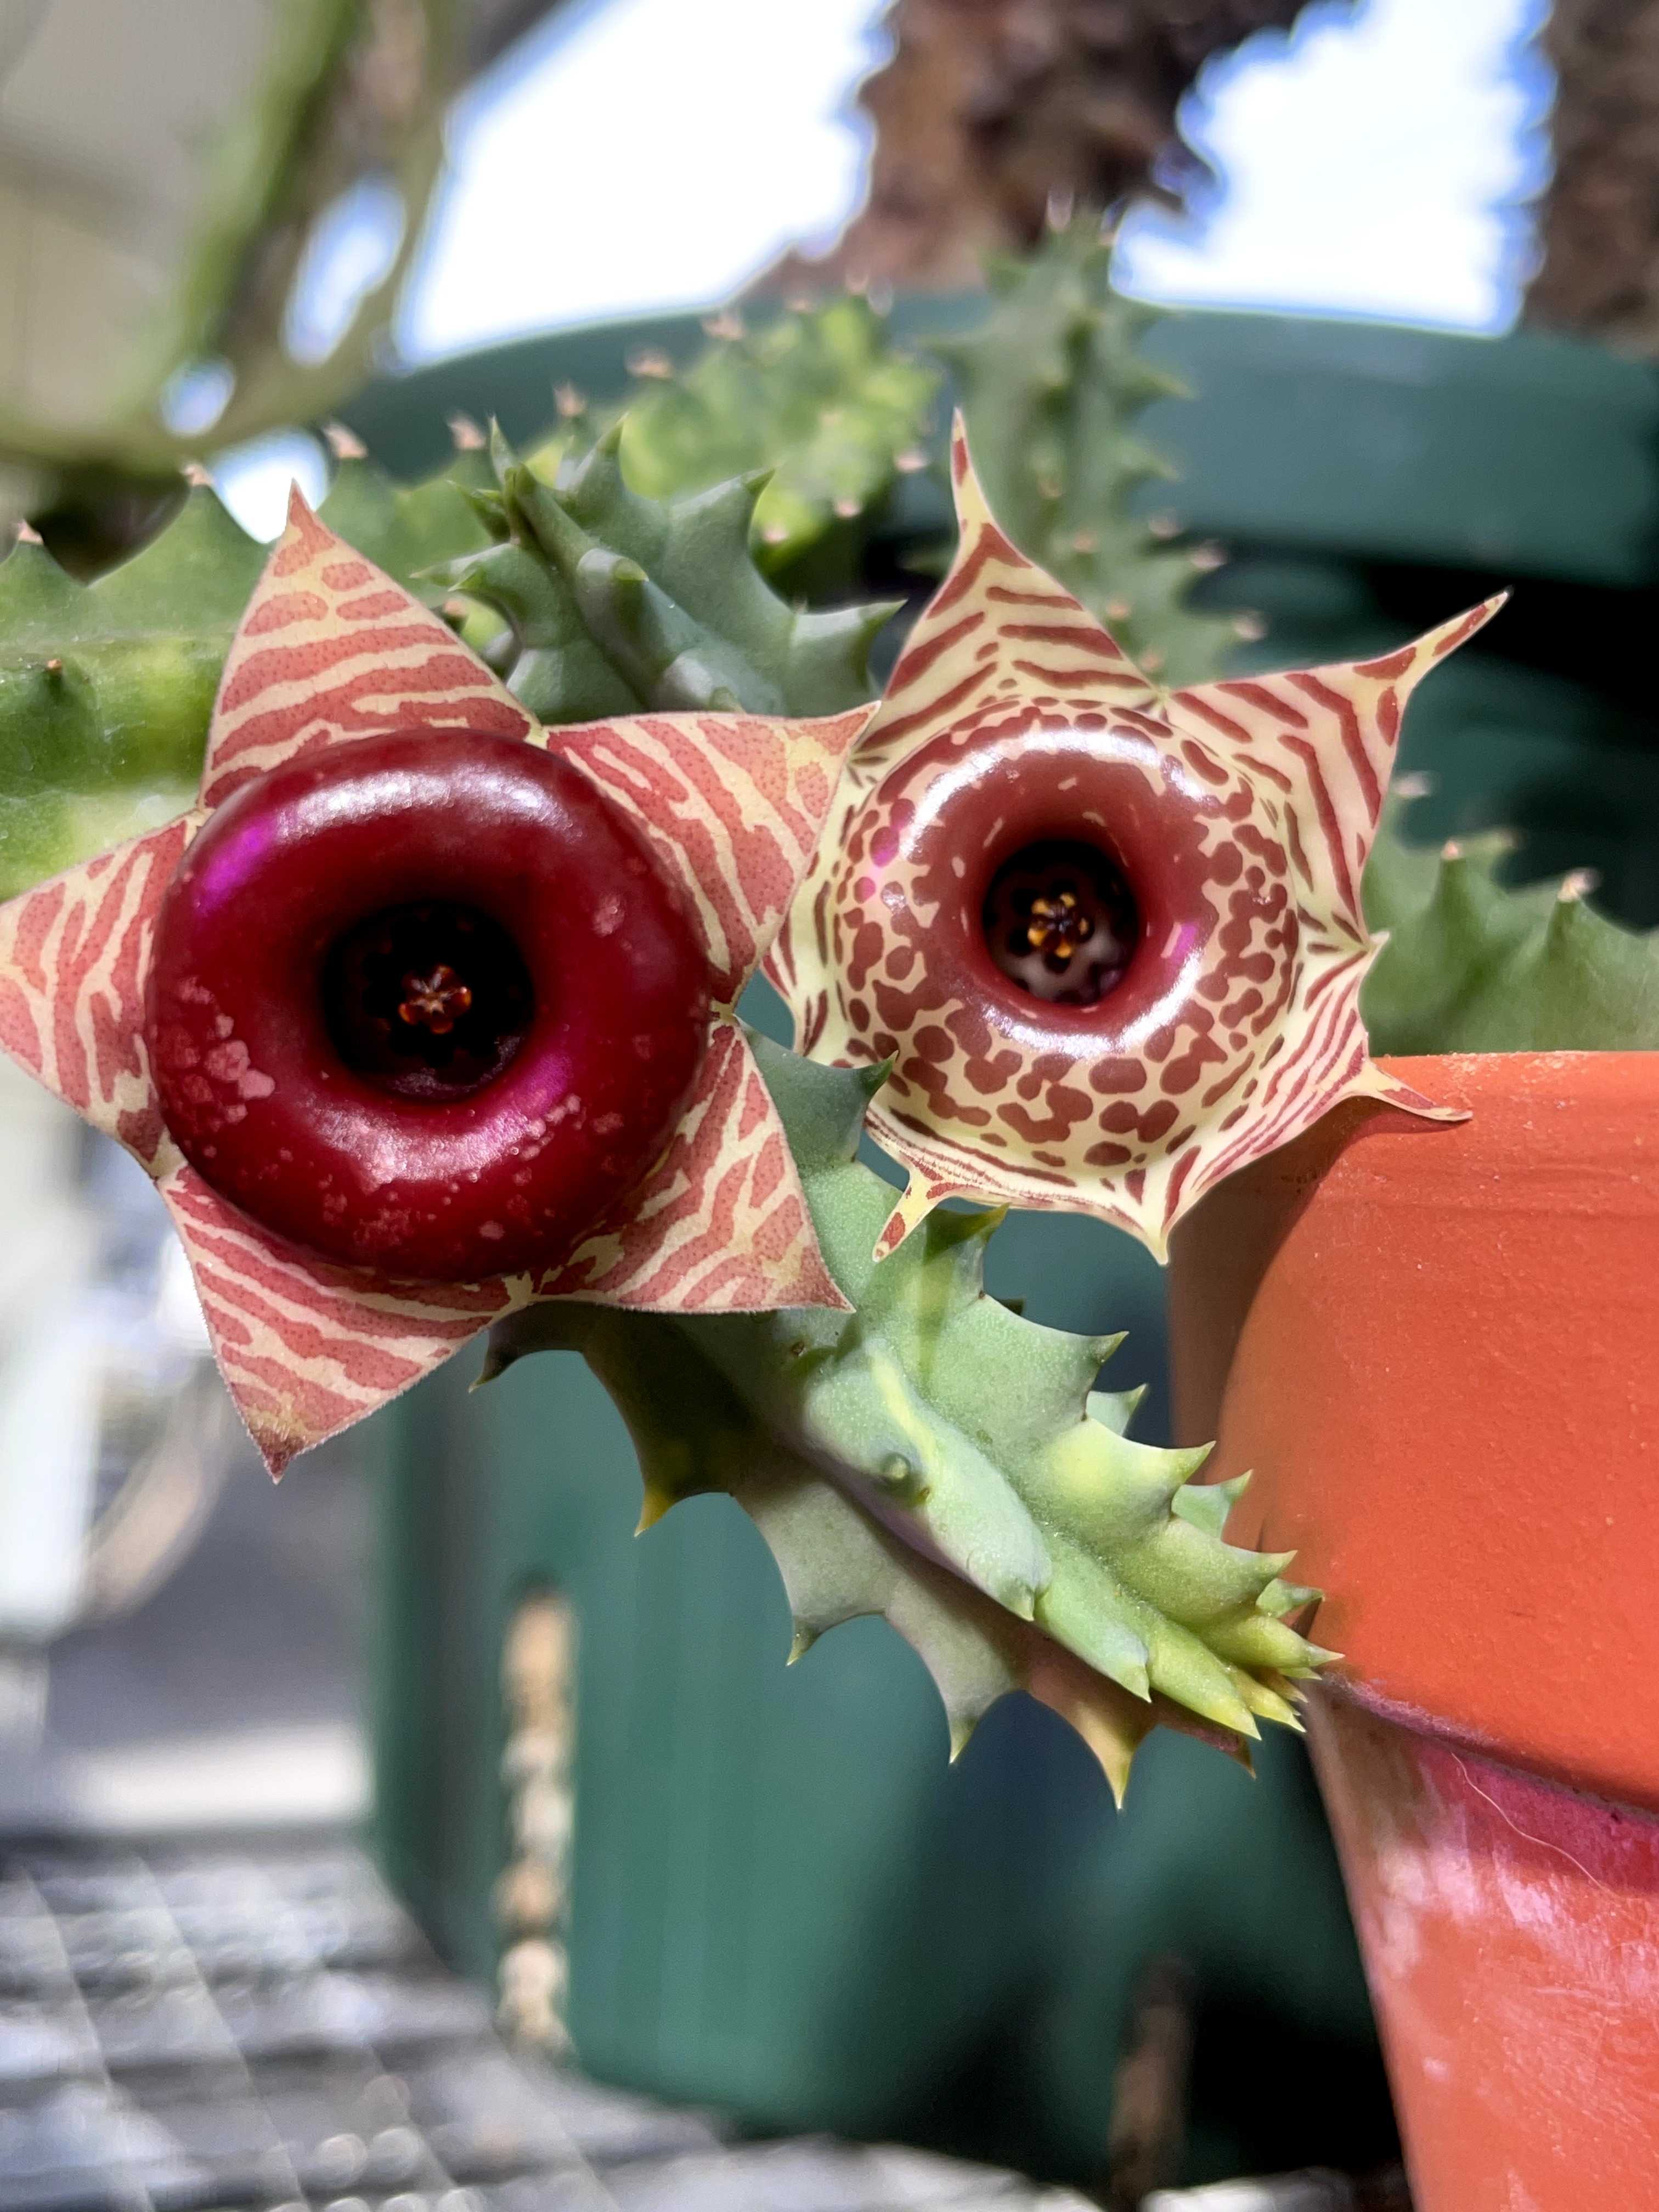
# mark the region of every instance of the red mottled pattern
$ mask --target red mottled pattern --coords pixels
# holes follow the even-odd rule
[[[200,810],[0,907],[0,1048],[142,1160],[159,1182],[190,1258],[218,1360],[235,1402],[272,1471],[407,1389],[504,1311],[545,1295],[671,1310],[737,1311],[805,1304],[845,1305],[821,1257],[781,1120],[740,1034],[718,1016],[698,1090],[666,1152],[622,1215],[538,1285],[529,1275],[462,1285],[408,1285],[337,1267],[286,1244],[228,1204],[182,1161],[163,1127],[142,1039],[145,977],[155,911],[185,846],[213,807],[252,777],[319,746],[396,730],[462,728],[572,750],[595,782],[643,825],[703,923],[722,989],[735,995],[787,908],[828,811],[845,753],[875,709],[794,724],[734,715],[660,716],[544,732],[447,627],[319,523],[295,493],[289,521],[232,643],[210,734]]]
[[[694,1098],[663,1160],[631,1197],[620,1218],[588,1238],[562,1267],[537,1279],[536,1295],[646,1309],[718,1312],[766,1310],[782,1305],[846,1305],[823,1261],[784,1128],[744,1036],[728,1021],[718,1025]]]
[[[318,521],[295,489],[288,521],[233,642],[221,681],[204,771],[202,804],[216,805],[252,776],[324,744],[429,726],[527,738],[537,728],[529,714],[441,620],[348,547]]]
[[[814,850],[848,753],[877,710],[875,704],[833,717],[791,722],[740,714],[642,715],[558,729],[549,742],[582,767],[608,797],[634,817],[664,858],[688,884],[715,975],[715,999],[729,1004],[744,986],[782,919]]]
[[[1008,544],[988,514],[958,428],[952,454],[963,537],[955,564],[900,661],[881,712],[853,752],[831,827],[767,965],[794,1014],[798,1049],[848,1064],[894,1061],[869,1125],[911,1177],[878,1249],[889,1251],[945,1197],[1095,1213],[1134,1233],[1161,1255],[1176,1220],[1224,1174],[1291,1139],[1343,1097],[1369,1093],[1424,1114],[1437,1109],[1374,1069],[1358,1012],[1358,989],[1374,952],[1358,894],[1412,684],[1496,610],[1494,600],[1393,654],[1369,662],[1159,692],[1083,608]],[[995,990],[945,951],[981,928],[962,880],[1007,817],[986,794],[1054,793],[1041,836],[1113,835],[1107,816],[1070,793],[1128,757],[1162,793],[1158,867],[1178,881],[1193,950],[1157,1020],[1114,1036],[1109,995],[1096,1023]]]

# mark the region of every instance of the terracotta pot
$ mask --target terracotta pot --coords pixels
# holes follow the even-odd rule
[[[1468,1055],[1389,1063],[1419,1090],[1473,1113],[1455,1128],[1429,1127],[1386,1109],[1352,1106],[1213,1194],[1176,1236],[1171,1286],[1177,1419],[1188,1439],[1218,1433],[1217,1476],[1256,1469],[1231,1530],[1238,1540],[1297,1551],[1295,1575],[1328,1591],[1314,1633],[1346,1656],[1311,1702],[1310,1733],[1376,2001],[1419,2212],[1578,2212],[1659,2203],[1659,1054]]]

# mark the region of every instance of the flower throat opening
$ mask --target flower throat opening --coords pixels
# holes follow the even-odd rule
[[[335,940],[323,965],[322,999],[329,1034],[341,1058],[352,1071],[393,1095],[436,1101],[468,1097],[499,1075],[515,1056],[527,1032],[534,1004],[530,976],[519,948],[501,925],[476,908],[435,900],[404,905],[372,914]]]
[[[1058,1005],[1091,1007],[1121,981],[1140,939],[1142,921],[1129,884],[1115,861],[1100,849],[1078,842],[1045,841],[1024,848],[1004,864],[991,881],[982,908],[982,926],[988,950],[997,967],[1024,991],[1038,1000]]]

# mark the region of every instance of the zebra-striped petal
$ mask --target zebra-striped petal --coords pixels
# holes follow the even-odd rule
[[[892,1063],[869,1124],[910,1178],[877,1248],[886,1254],[945,1198],[1095,1214],[1131,1231],[1162,1257],[1173,1224],[1222,1176],[1294,1137],[1344,1097],[1369,1095],[1426,1115],[1440,1110],[1371,1063],[1358,1000],[1373,952],[1358,895],[1411,686],[1497,611],[1495,599],[1394,653],[1370,661],[1160,692],[1081,605],[1011,544],[987,509],[958,422],[951,450],[961,541],[951,572],[900,660],[879,714],[854,747],[827,834],[767,964],[793,1012],[798,1049],[846,1065]]]
[[[382,1282],[298,1250],[230,1205],[177,1156],[159,1182],[191,1267],[216,1357],[240,1412],[273,1475],[295,1455],[362,1418],[432,1371],[496,1319],[545,1297],[653,1310],[725,1312],[847,1304],[825,1268],[782,1127],[742,1033],[727,1021],[718,1026],[694,1097],[665,1156],[613,1217],[547,1273],[451,1285]]]
[[[534,738],[538,726],[491,672],[441,620],[325,526],[295,489],[291,492],[289,518],[235,634],[222,672],[209,734],[201,787],[201,805],[215,808],[256,775],[330,744],[421,729],[464,730],[510,738]]]
[[[879,707],[873,702],[839,715],[793,721],[740,714],[648,714],[560,728],[544,734],[549,746],[580,766],[614,804],[635,820],[666,867],[682,882],[702,933],[719,1004],[733,1003],[771,943],[814,854],[848,754]]]
[[[742,1034],[717,1006],[694,1092],[659,1161],[576,1249],[543,1273],[434,1286],[338,1266],[284,1241],[229,1203],[183,1159],[164,1126],[144,1044],[146,984],[156,915],[185,848],[218,805],[266,771],[331,745],[421,728],[514,738],[562,752],[644,830],[699,922],[720,1001],[740,990],[788,908],[829,810],[843,758],[875,707],[814,722],[729,715],[649,716],[544,731],[443,623],[323,526],[295,493],[289,520],[232,644],[216,707],[197,811],[0,906],[0,1048],[143,1164],[160,1187],[191,1262],[216,1357],[236,1404],[272,1471],[400,1393],[507,1311],[548,1297],[666,1310],[727,1312],[847,1304],[823,1263],[782,1123]]]

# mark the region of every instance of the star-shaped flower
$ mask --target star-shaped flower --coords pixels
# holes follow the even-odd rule
[[[890,1251],[945,1198],[1095,1214],[1128,1230],[1162,1257],[1171,1227],[1218,1180],[1293,1138],[1344,1097],[1370,1096],[1419,1115],[1455,1119],[1372,1063],[1358,1005],[1374,951],[1359,894],[1411,688],[1502,604],[1494,599],[1395,652],[1366,661],[1160,691],[1079,603],[1009,543],[988,508],[957,422],[951,454],[961,539],[952,568],[901,654],[879,712],[855,744],[823,839],[767,965],[795,1016],[797,1049],[841,1064],[893,1063],[869,1126],[909,1176],[877,1249]]]
[[[192,1264],[215,1352],[240,1411],[274,1474],[289,1458],[375,1409],[509,1310],[544,1298],[659,1310],[738,1311],[811,1304],[845,1307],[823,1261],[781,1122],[729,1009],[766,950],[818,838],[844,758],[872,710],[790,721],[732,713],[641,715],[546,731],[440,620],[317,521],[297,494],[222,674],[196,810],[0,907],[0,1046],[90,1122],[120,1141],[156,1179]],[[573,1091],[519,1139],[523,1170],[485,1158],[495,1060],[516,1048],[529,1018],[526,988],[486,977],[483,1041],[473,987],[432,933],[411,853],[441,848],[452,902],[465,876],[469,807],[434,830],[447,777],[505,766],[505,810],[579,817],[615,878],[574,921],[550,908],[549,928],[574,928],[597,962],[632,932],[635,894],[694,949],[696,981],[671,1039],[684,1072],[662,1078],[670,1116],[622,1195],[541,1265],[434,1280],[441,1238],[400,1273],[400,1134],[453,1095],[474,1168],[457,1170],[431,1209],[433,1235],[460,1217],[479,1175],[511,1168],[515,1189],[573,1131],[614,1183],[625,1170],[606,1151],[659,1032],[633,1033],[625,1003],[602,1070],[623,1112],[596,1115]],[[383,800],[395,809],[426,793],[425,846],[404,842],[400,815],[377,842],[359,823],[362,883],[328,842],[337,782],[375,764]],[[225,1012],[203,977],[216,961],[233,999],[283,951],[250,885],[261,868],[287,869],[295,1006]],[[306,900],[337,919],[397,875],[392,930],[307,947]],[[280,1189],[268,1118],[284,1108],[302,1152],[314,1139],[332,1165]],[[294,1120],[295,1078],[272,1076],[295,1035],[321,1062],[315,1099]],[[322,1251],[273,1230],[259,1215],[309,1203],[325,1232]],[[480,1234],[533,1236],[534,1217],[515,1195]],[[320,1007],[319,975],[343,961],[342,1012]],[[513,896],[548,901],[560,887],[526,868]],[[316,847],[275,852],[310,805]],[[160,975],[158,925],[183,949]],[[660,998],[680,971],[659,960],[651,986]]]

